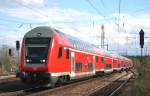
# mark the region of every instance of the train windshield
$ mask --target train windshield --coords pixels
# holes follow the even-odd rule
[[[43,60],[46,61],[48,53],[50,41],[50,38],[27,38],[26,41],[26,51],[25,49],[26,53],[25,51],[26,58],[26,62],[29,63],[44,63]]]
[[[48,47],[44,46],[46,47],[27,47],[27,52],[26,56],[30,58],[46,58],[47,56],[48,51]]]

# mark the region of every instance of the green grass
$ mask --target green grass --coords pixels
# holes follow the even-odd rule
[[[138,73],[139,74],[134,83],[133,89],[134,87],[135,89],[135,96],[150,96],[150,57],[143,57],[142,61],[140,61],[140,57],[135,57],[133,58],[132,56],[132,58],[134,61],[136,65],[135,68],[137,69]]]

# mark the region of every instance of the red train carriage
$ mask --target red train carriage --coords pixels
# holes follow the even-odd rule
[[[29,82],[27,83],[40,81],[43,82],[51,82],[49,83],[54,84],[58,81],[64,82],[68,80],[86,77],[88,76],[95,75],[96,72],[103,71],[104,68],[103,63],[100,59],[102,59],[104,54],[102,50],[97,48],[90,44],[73,37],[62,33],[57,30],[47,27],[37,27],[28,32],[24,37],[22,45],[21,58],[21,62],[19,76],[22,80],[24,82]]]
[[[128,58],[125,58],[125,62],[124,69],[127,70],[129,69],[129,62]]]
[[[124,68],[124,58],[121,56],[119,56],[120,62],[120,66],[119,66],[122,71]]]
[[[38,27],[33,29],[26,34],[23,39],[21,54],[21,64],[19,65],[20,69],[17,75],[18,76],[20,77],[23,82],[28,83],[48,83],[52,85],[52,86],[56,84],[62,82],[60,83],[66,82],[70,80],[75,79],[91,76],[98,75],[105,72],[112,72],[113,68],[117,68],[117,65],[120,69],[122,65],[124,60],[119,58],[118,65],[113,64],[113,60],[117,60],[116,58],[114,59],[114,57],[109,53],[93,45],[83,41],[71,36],[65,34],[59,31],[49,27]]]
[[[104,57],[104,52],[103,51],[101,53],[103,53],[103,54],[99,55],[96,56],[96,58],[95,58],[95,62],[97,62],[95,63],[95,72],[96,72],[96,75],[103,75],[104,74],[104,70],[105,70],[105,57]],[[100,51],[99,51],[100,52]]]
[[[118,67],[117,65],[118,71],[121,71],[121,64],[122,62],[120,56],[118,56]]]
[[[116,54],[112,54],[113,60],[113,65],[112,63],[113,69],[113,71],[117,72],[115,71],[120,71],[119,62],[120,64],[119,60],[119,56]]]
[[[132,66],[133,63],[131,62],[133,61],[127,58],[126,59],[126,69],[129,70]]]
[[[123,58],[123,62],[122,66],[123,70],[127,70],[128,68],[128,59],[125,57],[121,57]]]
[[[108,73],[113,72],[113,59],[112,54],[111,54],[107,51],[105,51],[105,60],[104,67],[105,65],[104,70],[105,68],[104,73]]]

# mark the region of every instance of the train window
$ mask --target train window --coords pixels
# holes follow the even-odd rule
[[[78,49],[78,46],[77,41],[75,41],[76,45],[76,49]]]
[[[83,45],[81,41],[81,50],[83,50]]]
[[[106,64],[105,67],[107,69],[111,69],[112,67],[112,65],[110,64]]]
[[[79,48],[77,49],[81,50],[81,46],[79,40],[78,42],[78,46]]]
[[[69,59],[69,48],[67,48],[66,51],[66,58]]]
[[[77,49],[77,42],[75,40],[74,44],[75,42],[75,49]]]
[[[51,40],[51,38],[26,38],[26,44],[45,44],[49,45],[49,44]]]
[[[74,40],[71,39],[71,43],[73,44],[73,48],[75,48],[75,45]]]
[[[81,50],[81,46],[79,41],[78,40],[79,50]]]
[[[76,48],[76,44],[75,40],[73,40],[74,46],[75,50]]]
[[[84,52],[84,43],[82,41],[82,49]]]
[[[74,40],[73,43],[73,48],[77,47],[76,46]]]
[[[96,62],[98,62],[98,56],[96,56]]]
[[[80,46],[81,44],[81,50],[83,50],[83,45],[81,41]]]
[[[103,59],[101,59],[104,64],[104,57],[101,58]]]
[[[86,51],[86,44],[84,42],[84,51]]]
[[[117,62],[114,58],[113,60],[113,64],[117,63]]]
[[[88,63],[88,70],[91,71],[93,70],[93,63]]]
[[[81,41],[80,46],[81,44],[81,50],[83,50],[83,45]]]
[[[76,62],[76,72],[81,72],[82,70],[82,63],[78,62]]]
[[[61,58],[62,56],[62,47],[59,47],[58,58]]]
[[[74,47],[74,42],[72,45],[73,49]]]

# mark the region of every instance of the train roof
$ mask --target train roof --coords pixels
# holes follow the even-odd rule
[[[67,37],[72,43],[73,44],[72,47],[74,47],[80,50],[85,50],[81,48],[84,47],[82,46],[87,47],[87,51],[86,49],[85,51],[97,53],[103,55],[104,53],[104,51],[100,48],[99,48],[95,45],[80,39],[76,37],[74,37],[65,33],[62,32],[56,29],[55,30],[56,32]]]
[[[26,33],[24,37],[24,38],[37,37],[39,36],[44,37],[51,37],[52,36],[54,32],[53,33],[54,29],[53,28],[46,26],[40,26],[35,28],[34,28]]]
[[[105,53],[105,56],[113,57],[112,56],[111,52],[107,51],[108,50],[103,49]]]

